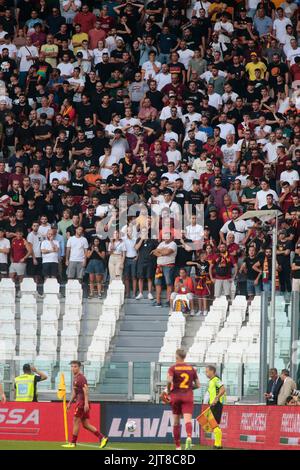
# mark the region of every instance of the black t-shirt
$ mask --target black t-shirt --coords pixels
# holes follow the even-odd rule
[[[125,184],[125,179],[123,175],[114,176],[113,174],[112,174],[108,176],[107,181],[108,186],[112,195],[112,197],[119,197],[119,196],[123,191],[124,190],[120,189],[115,190],[110,188],[110,186],[114,185],[119,187]]]
[[[83,105],[85,104],[81,103],[77,105],[78,119],[78,124],[79,126],[83,126],[84,125],[84,121],[86,117],[91,117],[89,118],[93,119],[93,115],[95,112],[94,106],[91,104]]]
[[[202,193],[203,192],[195,192],[191,190],[187,192],[187,199],[189,203],[190,204],[194,207],[198,204],[200,204],[204,202],[204,197]]]
[[[77,196],[84,196],[85,191],[88,190],[88,183],[82,178],[83,179],[78,179],[74,177],[72,177],[68,185],[68,186],[70,189],[72,195]]]
[[[138,264],[143,265],[143,264],[147,264],[150,262],[154,264],[155,264],[156,260],[155,256],[151,255],[151,252],[157,247],[158,243],[156,240],[150,239],[146,239],[148,240],[144,240],[139,250],[138,251]],[[138,238],[136,243],[139,243],[141,239],[139,238]]]
[[[291,250],[292,248],[291,242],[289,241],[281,241],[279,240],[277,244],[277,251],[283,252],[286,250]],[[281,265],[290,265],[290,254],[286,255],[283,253],[277,255],[277,262]]]
[[[162,103],[163,94],[159,91],[158,90],[154,91],[155,92],[149,90],[149,91],[146,92],[146,96],[150,99],[151,103],[151,105],[159,111],[163,108],[163,101]]]
[[[192,261],[193,253],[193,251],[187,251],[183,245],[182,245],[180,240],[175,240],[175,241],[177,245],[176,266],[179,267],[186,267],[188,261]],[[192,240],[186,239],[185,238],[185,243],[192,243]]]
[[[97,113],[98,119],[102,122],[106,124],[110,124],[111,120],[112,114],[114,111],[113,107],[112,106],[104,107],[101,104],[97,109]]]
[[[183,213],[184,209],[184,206],[188,196],[188,192],[186,190],[180,189],[182,190],[176,190],[175,193],[173,200],[175,202],[179,204],[182,210]]]
[[[216,243],[218,244],[220,239],[219,233],[223,225],[223,224],[219,219],[213,220],[207,219],[209,220],[205,221],[205,225],[209,228],[211,236]]]
[[[245,262],[247,270],[247,278],[250,280],[254,280],[256,279],[258,275],[257,271],[255,271],[254,272],[253,267],[258,260],[257,256],[253,257],[255,258],[250,258],[249,255],[247,258],[246,256]]]

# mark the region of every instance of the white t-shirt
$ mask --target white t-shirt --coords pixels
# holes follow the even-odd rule
[[[218,124],[218,126],[216,126],[220,128],[220,137],[225,140],[226,140],[227,135],[230,134],[235,135],[235,130],[234,126],[230,123],[220,123],[222,124]]]
[[[69,175],[67,171],[62,171],[60,172],[54,171],[50,173],[49,179],[50,185],[53,180],[53,179],[57,179],[60,181],[64,179],[67,179],[65,180],[69,181]],[[59,185],[59,189],[66,191],[67,187],[63,185]]]
[[[3,49],[6,48],[8,49],[9,53],[9,58],[13,58],[14,59],[17,55],[18,50],[17,49],[15,45],[15,44],[10,43],[12,44],[4,44],[0,46],[0,53],[2,54]]]
[[[295,49],[289,48],[287,52],[287,59],[290,63],[290,65],[293,65],[295,62],[295,57],[300,56],[300,47],[298,47]]]
[[[176,167],[177,163],[181,160],[181,153],[180,151],[176,149],[177,150],[168,150],[166,153],[168,160],[168,162],[173,162],[175,165]]]
[[[4,238],[0,240],[0,249],[5,249],[10,248],[10,241],[8,239]],[[4,253],[0,253],[0,264],[7,264],[8,260],[8,255]]]
[[[277,142],[273,143],[269,142],[264,146],[263,150],[267,153],[267,158],[269,163],[271,163],[277,160],[278,156],[277,155],[277,148],[281,146],[281,144]]]
[[[32,244],[33,250],[33,252],[36,258],[41,258],[41,244],[44,238],[43,237],[38,231],[38,233],[34,233],[33,231],[29,233],[27,237],[27,241]]]
[[[173,173],[167,172],[163,174],[162,174],[161,178],[165,177],[170,181],[168,182],[173,183],[179,178],[179,174],[176,172]]]
[[[171,264],[175,264],[175,261],[177,253],[177,246],[175,242],[173,241],[167,244],[167,243],[163,241],[158,245],[158,249],[169,249],[173,250],[173,253],[169,255],[165,256],[161,256],[157,257],[157,265],[165,266],[166,265]]]
[[[79,237],[73,236],[68,239],[67,244],[67,248],[70,248],[70,256],[69,261],[72,262],[84,262],[85,260],[85,252],[88,248],[88,243],[86,238],[84,237]]]
[[[235,221],[230,220],[225,223],[221,229],[221,232],[226,235],[228,232],[232,232],[234,235],[235,240],[233,241],[237,244],[240,244],[241,242],[244,238],[248,230],[248,225],[245,220]],[[230,230],[229,225],[233,221],[236,231],[232,230]]]
[[[144,78],[145,80],[149,80],[150,78],[155,79],[156,79],[157,74],[156,73],[154,70],[153,65],[151,61],[146,61],[142,66],[142,71],[143,69],[145,73]],[[160,70],[161,66],[161,63],[157,61],[155,61],[154,63]]]
[[[41,240],[45,240],[47,238],[47,234],[50,229],[51,229],[51,225],[49,224],[48,224],[45,226],[40,225],[38,231],[38,235],[43,239]]]
[[[179,60],[184,66],[186,70],[188,70],[189,62],[192,57],[193,59],[194,53],[194,51],[188,48],[184,50],[180,50],[180,49],[177,51],[179,55]]]
[[[195,178],[197,177],[196,172],[193,170],[189,170],[186,172],[180,172],[179,175],[183,180],[183,189],[187,191],[190,191],[192,187],[192,183]]]
[[[177,142],[179,141],[179,137],[177,133],[172,131],[168,132],[165,132],[164,135],[164,141],[166,142],[170,142],[171,140],[175,140]]]
[[[109,154],[111,155],[107,157],[106,164],[108,166],[112,166],[112,164],[117,163],[119,162],[119,158],[115,155],[113,154]],[[102,168],[100,170],[100,174],[103,179],[107,179],[108,176],[112,174],[112,169]],[[103,163],[105,156],[106,155],[102,155],[99,159],[99,165],[101,165]]]
[[[148,200],[148,204],[153,212],[157,215],[160,215],[161,209],[162,204],[164,204],[164,199],[163,195],[162,195],[155,196],[157,197],[151,196]]]
[[[123,240],[124,245],[126,253],[126,257],[131,258],[133,258],[137,256],[137,252],[135,248],[136,240],[135,238],[129,239],[128,237],[124,237]]]
[[[102,57],[104,53],[108,54],[109,56],[109,50],[106,48],[102,48],[104,49],[100,50],[97,48],[95,49],[93,49],[94,64],[95,66],[99,63],[103,62]]]
[[[188,225],[186,228],[186,235],[187,239],[194,241],[197,241],[202,240],[202,239],[204,235],[204,230],[202,225],[196,224],[195,226],[191,225]]]
[[[205,9],[205,13],[206,18],[208,15],[208,11],[211,4],[210,2],[206,1],[196,1],[193,7],[193,11],[194,9],[196,13],[196,15],[199,19],[200,15],[199,10],[201,9]]]
[[[236,152],[239,151],[238,145],[236,144],[231,145],[233,146],[227,146],[229,145],[225,144],[221,146],[221,150],[223,154],[223,160],[226,165],[227,163],[227,165],[236,161]]]
[[[155,78],[157,82],[157,90],[160,91],[162,90],[164,86],[171,83],[171,74],[169,73],[166,74],[161,72],[158,74],[157,74]]]
[[[294,170],[290,171],[283,171],[280,176],[280,181],[284,182],[288,182],[292,186],[294,182],[299,181],[299,175],[298,171]]]
[[[265,191],[263,190],[261,190],[257,192],[256,196],[258,203],[258,208],[260,209],[267,204],[267,200],[266,198],[269,194],[273,195],[273,199],[274,203],[278,202],[278,197],[277,193],[273,190],[271,189],[269,189]]]
[[[208,95],[208,103],[211,107],[212,106],[218,110],[219,110],[220,106],[222,106],[223,103],[222,98],[218,93],[215,93]]]
[[[75,79],[77,78],[71,77],[68,81],[72,87],[72,85],[74,85],[78,86],[79,85],[80,87],[84,87],[85,83],[85,79],[81,78]],[[73,101],[78,103],[81,102],[81,93],[75,93],[73,97]]]
[[[20,72],[27,72],[30,68],[36,62],[33,60],[27,60],[25,57],[30,55],[34,57],[38,57],[38,50],[35,46],[31,45],[32,46],[23,46],[19,49],[17,57],[20,59]]]
[[[278,43],[283,43],[284,39],[286,35],[286,26],[288,25],[292,25],[291,21],[289,18],[283,17],[282,19],[276,18],[273,24],[273,30],[274,28],[276,35],[276,39],[280,42]]]
[[[53,252],[45,254],[42,254],[42,262],[45,263],[58,263],[59,259],[59,249],[57,252]],[[51,243],[49,239],[45,240],[44,240],[41,245],[41,249],[46,250],[53,250],[53,248],[52,244],[53,244],[59,248],[59,243],[57,240],[53,240]]]
[[[215,23],[214,30],[219,32],[219,42],[224,43],[230,43],[230,37],[225,34],[224,35],[221,31],[221,28],[228,32],[229,33],[233,33],[234,29],[234,28],[231,22],[227,22],[225,23],[221,21],[219,21]]]
[[[171,117],[171,107],[169,106],[165,106],[162,110],[160,115],[160,119],[163,120],[165,120]],[[177,110],[177,114],[180,119],[182,116],[182,112],[181,107],[177,106],[176,105]]]
[[[74,67],[72,63],[65,63],[61,62],[57,67],[60,71],[61,72],[61,76],[66,76],[71,77],[73,73],[74,69]]]

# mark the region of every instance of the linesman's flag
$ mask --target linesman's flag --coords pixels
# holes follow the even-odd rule
[[[205,433],[207,433],[212,432],[215,428],[219,426],[217,422],[214,417],[210,407],[208,407],[196,418],[199,424],[202,428]]]

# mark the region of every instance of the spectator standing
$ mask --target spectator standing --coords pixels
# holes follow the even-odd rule
[[[83,236],[84,229],[80,226],[76,230],[76,234],[70,237],[67,242],[66,257],[67,274],[69,279],[77,279],[82,280],[84,273],[84,269],[86,265],[88,245],[87,239]]]

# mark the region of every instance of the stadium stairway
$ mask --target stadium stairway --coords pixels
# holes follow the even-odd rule
[[[194,339],[197,332],[201,325],[204,320],[204,316],[196,316],[192,317],[189,315],[187,315],[186,320],[185,334],[182,340],[182,348],[187,352],[194,342]]]
[[[151,301],[145,300],[136,301],[133,299],[126,299],[124,306],[124,311],[123,315],[120,319],[117,332],[111,343],[107,358],[109,362],[102,368],[99,391],[103,395],[114,394],[118,393],[126,396],[128,393],[128,362],[133,362],[133,395],[148,395],[150,391],[150,374],[151,362],[157,362],[167,326],[168,318],[168,308],[154,308]]]

